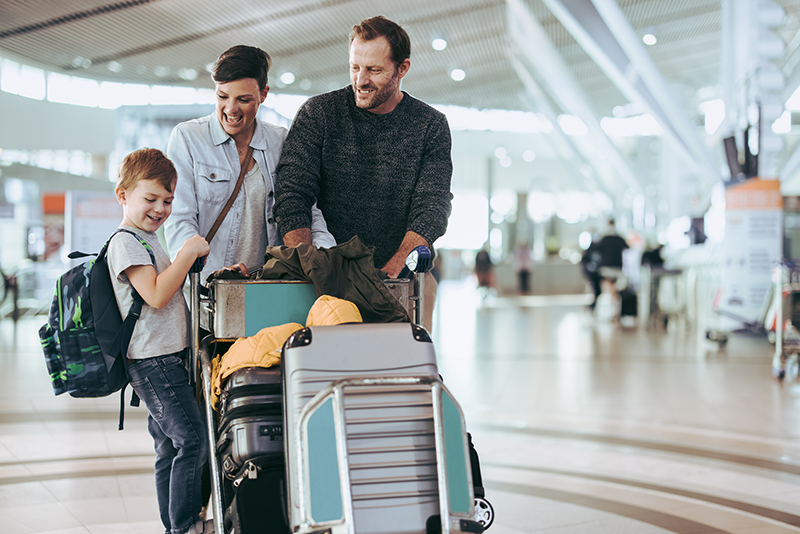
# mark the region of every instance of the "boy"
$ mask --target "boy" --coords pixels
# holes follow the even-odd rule
[[[155,267],[148,252],[136,237],[123,232],[116,235],[109,244],[107,259],[119,310],[129,310],[133,299],[132,289],[136,290],[145,302],[133,333],[127,356],[131,385],[148,410],[148,429],[155,442],[156,459],[155,468],[156,492],[161,519],[168,534],[193,534],[213,531],[211,522],[198,521],[201,505],[201,469],[208,456],[207,435],[203,419],[183,361],[189,344],[187,306],[181,288],[194,260],[209,254],[209,246],[203,237],[196,235],[186,240],[172,263],[159,242],[156,232],[170,215],[177,177],[174,165],[161,151],[153,149],[140,149],[128,155],[121,164],[115,192],[118,202],[123,206],[124,216],[121,227],[134,232],[149,244],[155,256]]]

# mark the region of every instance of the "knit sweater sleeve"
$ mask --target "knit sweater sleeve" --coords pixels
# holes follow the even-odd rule
[[[431,245],[445,233],[451,210],[451,186],[452,170],[450,129],[446,117],[436,111],[436,118],[426,132],[426,141],[418,180],[412,196],[407,229],[420,235]]]
[[[285,142],[277,169],[276,197],[274,211],[280,234],[284,235],[293,230],[301,228],[311,228],[311,209],[319,193],[319,185],[325,116],[311,98],[298,111]]]

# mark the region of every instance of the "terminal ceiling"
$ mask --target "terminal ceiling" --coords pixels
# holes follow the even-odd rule
[[[541,111],[515,66],[515,49],[521,45],[509,32],[509,0],[269,0],[132,0],[113,2],[98,0],[1,0],[0,5],[0,51],[50,71],[117,82],[212,87],[207,68],[221,51],[235,44],[252,44],[267,50],[274,60],[270,83],[272,92],[313,95],[348,84],[347,53],[349,28],[363,19],[380,13],[404,25],[412,39],[412,69],[403,84],[405,90],[426,102],[477,108]],[[617,0],[617,5],[633,32],[640,37],[649,29],[655,29],[658,44],[643,48],[685,113],[686,120],[697,126],[700,119],[699,104],[704,99],[720,97],[721,29],[721,0]],[[589,0],[513,0],[524,5],[536,19],[576,83],[590,111],[597,117],[612,116],[614,107],[630,104],[629,100],[554,13],[551,5],[590,4]],[[777,32],[787,46],[779,66],[788,70],[800,44],[800,0],[776,0],[787,15]],[[556,114],[568,112],[552,91],[545,91],[545,101]],[[277,79],[283,72],[293,72],[296,81],[287,87]],[[433,38],[445,38],[448,47],[439,52],[430,47]],[[449,74],[455,67],[467,73],[463,81],[454,81]],[[548,74],[532,65],[531,71],[534,81]],[[539,50],[528,50],[534,57]]]

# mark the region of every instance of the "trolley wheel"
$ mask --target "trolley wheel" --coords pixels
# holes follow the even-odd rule
[[[474,501],[474,520],[482,525],[485,531],[492,525],[495,516],[493,507],[489,501],[481,497],[476,497]]]

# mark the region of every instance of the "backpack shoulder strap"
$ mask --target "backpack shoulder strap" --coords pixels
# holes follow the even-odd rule
[[[133,286],[131,286],[132,292],[133,302],[114,341],[115,353],[117,349],[122,358],[127,373],[127,365],[126,361],[128,349],[135,325],[141,313],[142,306],[144,301]],[[148,252],[155,268],[155,260],[154,253],[150,244],[146,242],[143,238],[134,232],[123,228],[118,228],[109,238],[101,250],[98,254],[98,259],[104,258],[111,240],[118,233],[123,232],[134,235]],[[124,416],[124,403],[127,384],[125,384],[121,390],[120,395],[120,407],[119,430],[123,430]],[[131,400],[131,406],[139,406],[139,398],[134,390]]]
[[[102,255],[104,256],[110,243],[111,239],[118,234],[123,232],[134,236],[143,246],[148,252],[152,263],[155,267],[155,259],[153,250],[151,245],[143,238],[136,233],[130,230],[123,228],[118,228],[108,239],[100,253],[98,253],[98,259]]]

